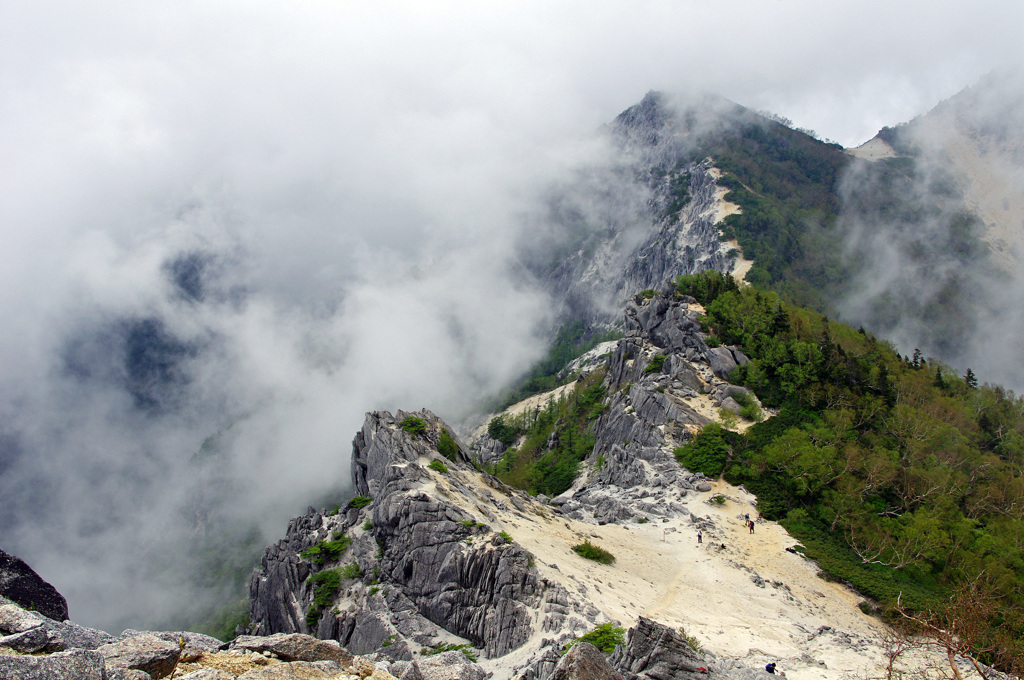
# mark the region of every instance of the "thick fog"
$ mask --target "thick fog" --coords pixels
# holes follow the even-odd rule
[[[843,317],[862,324],[892,341],[906,355],[919,348],[926,358],[937,358],[961,375],[970,367],[981,381],[1001,384],[1019,393],[1024,389],[1024,309],[1019,302],[1024,294],[1024,130],[1024,72],[1018,68],[996,70],[927,113],[898,128],[887,137],[905,158],[886,161],[899,170],[885,173],[881,162],[853,165],[841,184],[846,207],[842,222],[850,231],[847,251],[862,267],[840,306]]]
[[[205,533],[256,531],[255,543],[277,540],[288,518],[312,502],[345,492],[351,438],[369,409],[427,408],[456,421],[540,357],[552,315],[547,295],[523,271],[523,244],[552,228],[535,219],[544,193],[586,168],[603,167],[607,153],[593,133],[649,90],[712,90],[750,107],[773,110],[846,145],[865,141],[882,125],[909,119],[998,64],[1016,44],[1021,8],[980,9],[955,3],[851,3],[827,10],[813,2],[326,3],[328,2],[0,3],[0,414],[0,548],[22,556],[68,597],[74,620],[99,627],[157,624],[191,600],[188,548]]]

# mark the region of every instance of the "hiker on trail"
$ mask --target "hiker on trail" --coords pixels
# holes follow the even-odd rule
[[[767,664],[765,668],[766,671],[770,674],[775,674],[776,664],[775,662],[770,662],[772,663]]]
[[[697,535],[698,544],[702,544],[702,531],[698,528]]]
[[[749,523],[750,519],[750,517],[749,513],[745,513],[744,517],[745,519],[745,523]]]
[[[749,533],[752,534],[754,533],[754,529],[755,525],[754,521],[750,521],[748,524],[749,529]]]

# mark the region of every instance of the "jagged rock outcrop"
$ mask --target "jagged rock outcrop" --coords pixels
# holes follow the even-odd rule
[[[560,585],[539,577],[531,556],[521,546],[488,528],[485,522],[500,510],[526,511],[527,505],[540,508],[534,500],[491,477],[472,471],[471,460],[460,445],[451,460],[438,452],[442,422],[431,412],[405,413],[370,413],[353,442],[352,473],[356,493],[373,503],[329,516],[314,510],[290,522],[287,537],[268,549],[250,584],[252,633],[308,632],[337,641],[354,654],[380,652],[394,659],[411,661],[415,652],[445,643],[473,645],[486,657],[497,657],[521,647],[539,626],[552,633],[584,629],[585,614],[569,612],[575,602]],[[332,598],[332,606],[310,616],[317,588],[310,578],[341,564],[356,565]],[[330,540],[351,541],[336,555],[318,566],[307,551]],[[547,604],[560,610],[538,620],[536,612]],[[412,419],[422,422],[422,430],[402,426]]]
[[[138,635],[129,637],[98,647],[96,651],[102,655],[107,669],[139,670],[155,680],[169,676],[175,670],[181,651],[178,644],[165,641],[153,635],[142,633]]]
[[[712,128],[743,112],[742,108],[719,98],[707,98],[681,111],[663,95],[651,91],[641,102],[621,113],[608,128],[610,139],[618,150],[619,164],[604,171],[615,180],[597,183],[597,187],[579,186],[574,193],[588,198],[586,206],[558,206],[551,217],[576,237],[569,252],[558,251],[558,259],[539,273],[566,308],[570,317],[597,324],[616,320],[622,303],[638,291],[654,288],[681,275],[707,270],[732,271],[738,254],[722,238],[718,226],[720,193],[712,160],[695,155],[698,140]]]
[[[38,612],[44,616],[57,621],[63,621],[69,619],[67,601],[51,584],[44,580],[21,559],[0,550],[0,595],[24,607]]]
[[[706,675],[709,664],[677,631],[641,616],[636,626],[629,630],[625,646],[614,653],[609,662],[621,673],[623,680],[680,680],[695,679]]]
[[[573,646],[562,658],[548,680],[620,680],[619,675],[609,663],[604,654],[593,645],[587,642],[579,642]]]

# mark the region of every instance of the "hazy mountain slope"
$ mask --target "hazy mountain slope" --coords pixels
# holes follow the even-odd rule
[[[1020,266],[1024,241],[1024,82],[1019,71],[994,72],[910,123],[882,130],[869,144],[884,153],[871,155],[866,146],[858,154],[882,158],[847,172],[842,185],[847,252],[860,262],[845,295],[836,300],[842,317],[871,329],[907,351],[915,347],[962,370],[969,366],[984,380],[996,381],[1016,390],[1024,389],[1024,353],[1016,339],[1024,326],[1018,300],[1024,289]]]

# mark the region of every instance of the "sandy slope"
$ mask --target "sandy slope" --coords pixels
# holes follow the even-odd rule
[[[496,531],[506,530],[514,540],[535,555],[540,575],[563,584],[593,602],[604,618],[629,628],[641,614],[672,627],[682,626],[713,654],[741,659],[752,668],[760,667],[775,659],[788,676],[797,680],[877,677],[883,658],[878,642],[882,628],[878,622],[862,614],[856,606],[860,598],[843,587],[818,578],[815,564],[784,549],[796,543],[777,523],[759,520],[752,535],[744,525],[743,514],[756,515],[753,495],[720,481],[711,492],[689,492],[681,501],[692,514],[663,522],[599,525],[570,520],[539,504],[530,504],[523,513],[511,507],[483,520]],[[587,538],[614,554],[617,562],[608,566],[585,560],[570,549]],[[515,654],[490,662],[497,677],[516,664]],[[482,511],[472,498],[449,497],[477,516]],[[485,489],[475,475],[459,473],[463,483]],[[718,493],[728,498],[722,506],[709,501]],[[696,528],[704,530],[703,544],[697,544]],[[818,633],[823,625],[832,630]]]

